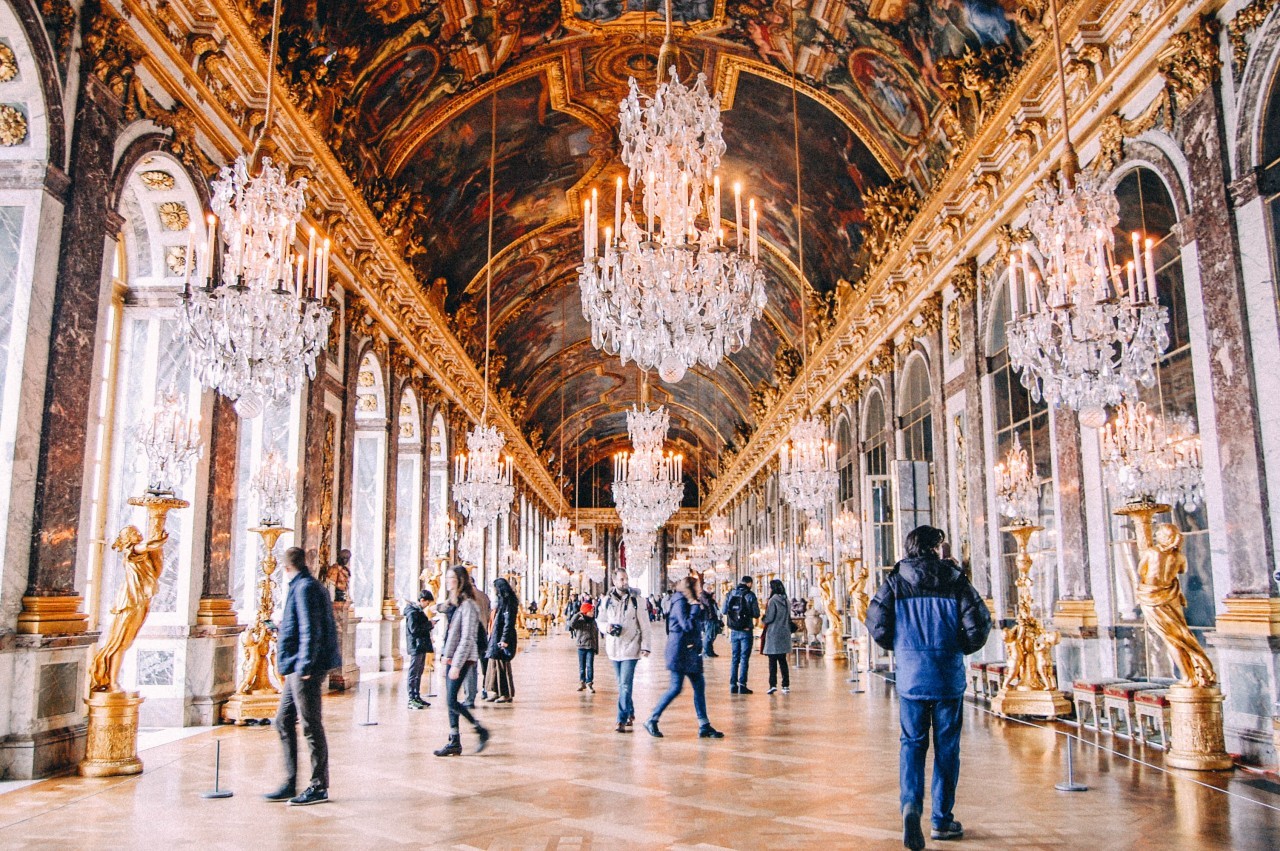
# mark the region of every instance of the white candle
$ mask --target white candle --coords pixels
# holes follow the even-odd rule
[[[605,251],[606,255],[611,250],[612,244],[613,228],[606,225],[605,232],[605,237],[604,241]]]
[[[312,290],[317,290],[317,281],[315,264],[316,252],[316,228],[313,226],[309,228],[309,238],[307,252],[307,260],[309,279],[309,285]]]
[[[721,182],[718,174],[713,177],[713,190],[712,209],[709,216],[709,221],[712,227],[722,231],[720,227],[721,215]],[[723,236],[721,240],[723,243]]]
[[[1131,301],[1136,302],[1137,299],[1136,294],[1135,263],[1131,260],[1126,263],[1129,297]]]
[[[751,199],[750,204],[750,256],[753,261],[758,260],[758,242],[757,219],[757,211],[755,199]]]
[[[1008,288],[1010,296],[1010,302],[1011,316],[1016,319],[1020,315],[1018,295],[1017,262],[1015,256],[1011,255],[1009,259],[1009,269]]]
[[[304,282],[304,261],[301,255],[294,254],[294,273],[296,277],[296,287],[300,293],[303,290]]]
[[[738,252],[740,253],[744,250],[743,230],[741,200],[741,182],[735,182],[734,187],[735,209],[736,245]]]
[[[215,237],[217,224],[217,219],[215,215],[211,213],[207,217],[207,244],[206,255],[208,268],[206,269],[208,279],[212,280],[213,274],[215,241]]]
[[[623,177],[618,177],[616,181],[615,201],[614,232],[620,234],[621,230],[622,201],[623,193]]]
[[[583,246],[583,253],[584,263],[591,259],[590,242],[590,201],[584,199],[583,204],[583,224],[582,228]]]
[[[1132,256],[1135,270],[1136,286],[1133,297],[1140,299],[1143,297],[1144,286],[1143,277],[1143,269],[1141,263],[1140,238],[1138,232],[1131,233],[1132,247]]]
[[[331,243],[329,238],[325,238],[323,245],[323,258],[322,262],[320,286],[321,290],[321,298],[327,296],[329,285],[329,270]]]
[[[184,277],[189,283],[192,267],[193,243],[193,231],[188,227],[186,248],[184,255]]]
[[[1157,296],[1156,279],[1154,269],[1153,249],[1154,242],[1151,238],[1145,239],[1145,247],[1146,295],[1148,300],[1153,303],[1157,302]]]

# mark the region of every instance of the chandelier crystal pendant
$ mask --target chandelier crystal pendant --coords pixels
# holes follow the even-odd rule
[[[1031,526],[1037,524],[1039,516],[1039,490],[1027,451],[1022,447],[1019,436],[1015,433],[1014,442],[1003,460],[996,465],[994,472],[994,482],[998,512],[1010,520],[1012,526]]]
[[[1101,432],[1101,453],[1107,481],[1128,504],[1182,504],[1187,512],[1194,512],[1203,499],[1204,487],[1200,438],[1190,417],[1181,417],[1168,421],[1150,414],[1145,403],[1126,401],[1116,412],[1115,417]]]
[[[614,460],[614,499],[624,530],[655,531],[663,526],[680,505],[684,492],[681,454],[663,452],[663,446],[669,426],[669,419],[665,406],[650,410],[647,406],[643,409],[633,408],[628,413],[628,427],[634,451],[616,453]]]
[[[707,90],[705,75],[699,74],[692,88],[685,86],[671,60],[671,12],[668,0],[666,37],[659,55],[657,90],[652,97],[642,94],[634,77],[619,110],[621,157],[629,172],[627,184],[632,199],[641,202],[639,215],[623,197],[623,177],[615,183],[613,225],[600,232],[599,193],[595,188],[583,207],[584,260],[579,275],[583,313],[592,326],[592,345],[644,369],[656,369],[664,381],[677,382],[697,363],[714,370],[723,358],[749,343],[752,323],[761,316],[767,300],[758,248],[758,212],[752,199],[744,219],[740,184],[734,184],[734,226],[728,234],[722,224],[721,183],[718,171],[725,148],[718,105]]]
[[[1055,2],[1051,14],[1065,145],[1059,185],[1042,187],[1028,206],[1030,231],[1045,265],[1045,279],[1041,287],[1026,251],[1008,258],[1011,319],[1007,328],[1009,358],[1034,400],[1079,411],[1082,426],[1099,429],[1106,421],[1105,408],[1136,394],[1138,385],[1151,386],[1155,379],[1155,364],[1169,345],[1167,309],[1159,304],[1153,258],[1153,240],[1132,234],[1133,259],[1123,270],[1114,261],[1114,229],[1118,221],[1118,202],[1096,176],[1080,174],[1077,155],[1071,141],[1061,44]]]
[[[801,419],[792,429],[787,442],[780,450],[779,481],[785,498],[794,509],[805,512],[811,519],[816,519],[835,498],[838,484],[835,444],[826,438],[826,430],[822,420],[812,415]]]
[[[238,414],[249,419],[260,415],[267,403],[285,401],[297,391],[303,371],[314,380],[316,359],[326,345],[332,313],[323,303],[328,294],[329,239],[318,241],[313,227],[305,259],[294,253],[297,226],[306,207],[306,179],[289,182],[285,171],[259,152],[268,146],[273,118],[279,3],[274,6],[267,77],[267,107],[263,133],[253,153],[240,156],[214,179],[203,263],[195,262],[193,235],[188,240],[181,311],[181,331],[192,356],[195,372],[201,384],[233,400]],[[221,242],[221,263],[214,262]]]

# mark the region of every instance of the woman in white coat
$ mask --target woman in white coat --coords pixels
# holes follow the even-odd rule
[[[605,652],[613,664],[618,684],[618,710],[616,732],[628,733],[634,722],[635,712],[632,696],[635,667],[640,658],[650,654],[650,622],[638,596],[630,590],[627,572],[621,568],[613,572],[613,586],[602,602],[596,621],[599,629],[605,640]]]

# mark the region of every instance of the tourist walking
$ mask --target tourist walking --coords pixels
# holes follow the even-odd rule
[[[919,526],[906,537],[905,556],[886,577],[869,606],[865,625],[878,645],[894,652],[901,727],[900,769],[900,794],[904,846],[916,850],[926,847],[921,827],[924,790],[924,770],[931,726],[935,750],[932,784],[932,838],[942,840],[962,838],[962,825],[952,817],[960,765],[959,754],[966,675],[964,656],[984,647],[992,626],[990,613],[983,600],[956,563],[939,555],[946,533],[931,526]]]
[[[733,591],[726,597],[723,610],[726,624],[730,630],[731,662],[730,691],[734,694],[753,694],[752,690],[747,687],[750,657],[752,651],[754,624],[761,614],[757,597],[752,589],[753,581],[751,576],[747,575],[742,577]]]
[[[418,601],[409,601],[403,609],[406,637],[406,651],[410,659],[407,675],[408,708],[415,710],[426,709],[430,705],[422,699],[420,689],[423,672],[428,654],[433,652],[432,635],[432,624],[423,608],[435,600],[430,590],[424,589],[420,591]]]
[[[596,618],[594,605],[589,601],[581,604],[580,609],[569,618],[568,627],[571,634],[575,637],[578,653],[580,682],[578,692],[589,690],[594,693],[594,661],[599,649],[599,640],[600,634]]]
[[[703,655],[707,657],[715,657],[719,655],[714,652],[714,640],[723,630],[723,623],[720,616],[715,598],[707,583],[703,582],[699,600],[704,612],[707,616],[703,624],[702,649]]]
[[[776,693],[778,686],[778,674],[781,670],[781,689],[784,694],[789,693],[789,670],[787,657],[791,649],[794,625],[790,615],[790,606],[783,581],[774,578],[769,584],[770,592],[763,619],[764,629],[761,639],[761,650],[769,659],[769,694]]]
[[[488,663],[487,658],[488,635],[492,614],[490,597],[472,580],[472,587],[479,620],[479,626],[477,635],[478,659],[477,665],[470,669],[465,679],[463,689],[465,705],[470,709],[475,707],[478,687],[483,685],[486,679]],[[481,689],[480,698],[487,698],[487,692]]]
[[[636,717],[633,698],[633,685],[635,669],[639,659],[649,655],[652,617],[648,612],[641,614],[639,593],[631,591],[626,569],[614,569],[612,587],[603,600],[596,626],[604,637],[605,651],[614,667],[618,690],[617,733],[629,733]],[[651,601],[645,601],[651,607]]]
[[[498,578],[494,584],[496,596],[486,655],[488,661],[485,682],[488,700],[497,703],[508,703],[514,699],[514,683],[512,663],[517,649],[516,621],[519,604],[514,590],[506,579]]]
[[[446,745],[433,753],[438,757],[461,755],[459,717],[466,718],[473,726],[478,739],[476,753],[482,752],[487,743],[490,733],[473,717],[469,707],[459,701],[459,690],[468,674],[473,673],[480,657],[478,638],[480,634],[479,611],[476,602],[476,592],[466,568],[456,565],[446,573],[446,590],[452,609],[444,645],[440,652],[442,665],[447,669],[447,700],[450,728],[450,738]]]
[[[327,740],[322,722],[321,695],[329,671],[342,665],[330,595],[311,574],[302,549],[292,546],[283,554],[287,590],[278,634],[277,669],[284,682],[273,724],[283,744],[286,779],[279,789],[264,796],[268,801],[286,801],[294,807],[327,802],[329,781]],[[308,746],[312,769],[309,785],[301,794],[297,794],[297,725],[299,718]]]
[[[711,726],[706,709],[703,658],[700,651],[701,629],[705,614],[698,600],[698,580],[691,575],[678,580],[670,608],[668,620],[668,639],[665,656],[667,668],[670,672],[671,682],[669,689],[656,706],[651,716],[644,726],[649,735],[659,738],[664,737],[657,726],[660,717],[667,707],[682,691],[683,682],[687,677],[692,688],[695,713],[699,722],[699,738],[723,738],[724,734]]]

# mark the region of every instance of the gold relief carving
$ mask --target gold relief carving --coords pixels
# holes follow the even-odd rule
[[[165,266],[170,276],[182,276],[186,270],[186,248],[183,246],[168,246],[165,250]]]
[[[28,125],[25,116],[14,106],[0,104],[0,146],[12,147],[21,144],[27,139],[28,131]]]
[[[1172,36],[1157,56],[1157,65],[1172,96],[1173,105],[1177,108],[1183,107],[1216,81],[1221,66],[1216,37],[1220,27],[1215,17],[1201,14],[1185,31]]]
[[[950,302],[947,309],[947,349],[949,356],[956,357],[961,353],[962,347],[961,324],[961,300],[957,298]]]
[[[141,88],[137,83],[134,66],[145,56],[146,50],[133,36],[131,30],[119,16],[108,6],[103,3],[90,21],[83,36],[82,49],[89,62],[90,73],[100,81],[126,105],[126,118],[133,120],[140,116],[136,95]],[[135,97],[129,97],[132,91]]]
[[[1104,174],[1114,170],[1124,158],[1124,139],[1137,137],[1159,124],[1167,130],[1171,124],[1169,105],[1169,93],[1166,88],[1136,118],[1126,120],[1118,113],[1113,113],[1104,119],[1099,130],[1099,152],[1090,167],[1095,171]]]
[[[867,365],[871,375],[876,376],[884,375],[892,372],[895,365],[895,352],[892,341],[884,341],[869,360]]]
[[[955,114],[970,136],[975,135],[1000,102],[1003,85],[999,82],[1011,79],[1012,53],[1008,47],[1002,45],[979,51],[969,51],[959,57],[943,59],[937,62],[937,72],[944,93],[955,108]]]
[[[7,45],[0,42],[0,83],[6,83],[16,78],[18,73],[18,67],[15,52]]]
[[[969,519],[969,497],[967,472],[968,466],[965,416],[963,412],[953,415],[953,429],[955,445],[954,466],[956,473],[956,489],[957,509],[960,526],[959,542],[959,551],[964,552],[968,541]]]
[[[123,776],[141,773],[143,766],[137,755],[137,738],[139,722],[139,708],[143,700],[134,693],[93,691],[88,698],[88,717],[85,756],[79,765],[80,776],[95,777]]]
[[[920,199],[914,188],[904,179],[898,179],[884,186],[870,189],[864,194],[866,226],[864,244],[868,259],[868,269],[879,265],[898,244],[920,207]]]
[[[921,337],[935,333],[941,328],[942,320],[942,297],[940,293],[934,293],[925,299],[918,315],[919,323],[917,327],[916,336]]]
[[[1275,5],[1276,0],[1253,0],[1234,15],[1228,26],[1228,32],[1231,45],[1234,70],[1237,75],[1241,74],[1248,60],[1249,50],[1249,36],[1260,27]]]
[[[174,189],[176,182],[174,176],[167,172],[156,170],[149,170],[141,173],[140,178],[144,186],[151,191],[168,191]]]
[[[57,52],[56,57],[60,65],[66,64],[75,33],[76,13],[69,0],[40,0],[40,11]]]
[[[160,220],[164,228],[169,231],[181,231],[187,229],[190,224],[190,216],[186,207],[182,202],[168,201],[159,205],[158,211]]]
[[[957,300],[964,301],[972,300],[977,292],[977,270],[976,263],[972,258],[959,264],[953,272],[950,279],[950,285],[956,291]]]
[[[325,411],[325,432],[322,444],[320,504],[320,539],[318,549],[318,562],[322,567],[331,564],[331,544],[334,509],[333,505],[335,473],[334,464],[336,433],[336,419],[332,413]]]

